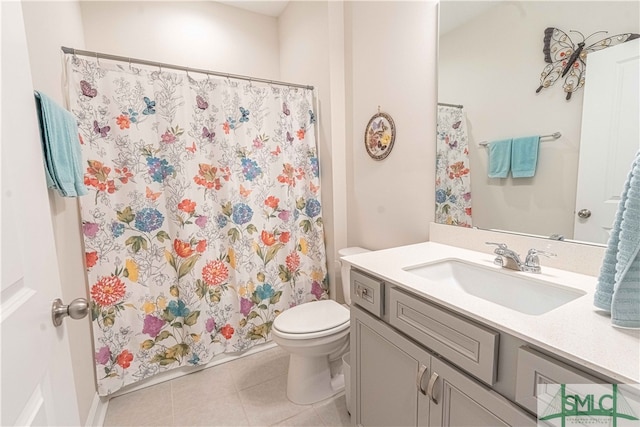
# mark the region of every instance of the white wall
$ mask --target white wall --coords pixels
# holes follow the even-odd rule
[[[468,117],[472,182],[473,226],[548,235],[558,232],[571,239],[573,230],[581,120],[584,88],[574,93],[570,101],[566,101],[561,78],[552,86],[535,94],[545,64],[542,49],[545,28],[550,26],[562,29],[578,42],[581,38],[568,30],[579,30],[587,36],[597,31],[606,30],[612,35],[624,32],[640,32],[640,2],[631,2],[507,2],[488,10],[475,19],[441,37],[439,52],[439,98],[441,102],[463,104]],[[536,177],[523,179],[491,179],[487,177],[488,151],[476,143],[510,137],[562,132],[562,139],[542,141],[540,148]],[[466,3],[452,2],[442,6],[446,13],[453,13],[452,9],[465,7]],[[585,85],[589,84],[588,58]]]
[[[22,3],[32,77],[34,89],[42,91],[63,106],[61,45],[84,48],[83,30],[79,1],[50,2],[26,1]],[[62,299],[67,304],[72,300],[79,297],[88,297],[83,261],[84,251],[82,246],[81,225],[77,207],[77,199],[60,197],[56,192],[49,190],[50,203],[62,290]],[[71,354],[80,420],[86,420],[96,393],[90,318],[79,320],[65,320],[63,328],[68,335]]]
[[[84,1],[81,6],[86,46],[88,50],[197,68],[270,79],[279,79],[278,27],[276,18],[258,14],[210,1],[157,1],[137,2],[105,1]]]
[[[351,124],[349,145],[352,159],[348,159],[348,236],[349,244],[378,249],[424,241],[428,239],[429,222],[434,220],[434,211],[436,88],[435,77],[436,70],[437,10],[435,1],[413,2],[392,1],[380,2],[358,2],[348,2],[346,16],[347,82],[347,123]],[[379,106],[394,119],[396,130],[395,144],[390,155],[384,161],[375,161],[367,155],[363,142],[365,126]]]

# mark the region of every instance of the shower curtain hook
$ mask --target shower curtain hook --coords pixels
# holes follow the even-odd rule
[[[131,72],[132,70],[131,59],[129,56],[128,61],[128,67]]]
[[[226,74],[226,79],[229,85],[231,85],[230,74]]]
[[[97,51],[95,54],[97,65],[99,66],[101,65],[99,61],[99,57]]]

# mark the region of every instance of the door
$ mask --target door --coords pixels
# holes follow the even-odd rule
[[[355,373],[355,418],[357,426],[427,426],[429,405],[425,394],[421,393],[419,387],[425,390],[429,372],[430,354],[403,338],[396,332],[364,311],[352,306],[352,350]]]
[[[640,135],[638,118],[640,117],[639,99],[640,87],[640,39],[632,41],[589,54],[584,98],[574,230],[574,240],[602,243],[607,243],[624,184],[635,154],[640,147]]]
[[[68,343],[64,326],[54,328],[51,318],[51,302],[61,294],[50,212],[45,181],[39,135],[21,6],[19,1],[2,1],[1,5],[2,45],[1,189],[2,193],[1,244],[2,281],[0,291],[0,321],[2,340],[0,355],[2,401],[0,425],[80,425]]]
[[[430,410],[430,426],[482,427],[517,426],[536,426],[536,420],[503,397],[440,360],[434,357],[431,362],[431,374],[430,383],[434,382],[431,393],[432,399]]]

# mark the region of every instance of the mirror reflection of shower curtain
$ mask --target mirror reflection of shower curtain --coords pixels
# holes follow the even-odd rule
[[[468,138],[466,124],[466,118],[462,107],[444,106],[438,104],[436,158],[436,176],[435,197],[436,201],[435,222],[468,227],[472,227],[471,188],[471,177],[469,165]]]

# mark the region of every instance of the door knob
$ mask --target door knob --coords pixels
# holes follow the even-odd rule
[[[591,211],[588,209],[580,209],[577,214],[579,218],[586,219],[590,217],[591,215]]]
[[[56,327],[61,325],[64,318],[68,316],[74,319],[83,319],[88,313],[89,305],[86,299],[80,298],[74,299],[69,305],[64,305],[61,299],[58,298],[53,301],[52,306],[52,322]]]

